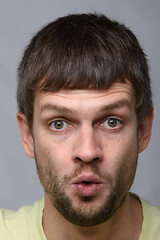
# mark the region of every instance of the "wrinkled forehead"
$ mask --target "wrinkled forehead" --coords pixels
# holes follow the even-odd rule
[[[73,109],[81,109],[82,105],[83,107],[84,108],[88,108],[90,111],[92,107],[93,108],[105,107],[105,105],[110,105],[110,108],[114,106],[114,107],[118,106],[125,105],[129,107],[134,107],[135,100],[133,90],[133,88],[129,82],[125,83],[116,83],[112,84],[112,86],[107,89],[103,90],[89,89],[76,89],[72,90],[68,89],[60,89],[62,90],[52,92],[52,91],[48,92],[44,91],[38,92],[36,94],[34,103],[35,107],[39,109],[39,111],[48,110],[49,110],[56,107],[57,106],[62,109],[64,108]]]

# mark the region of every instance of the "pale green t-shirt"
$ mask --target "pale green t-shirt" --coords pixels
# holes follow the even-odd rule
[[[0,240],[46,240],[43,230],[42,225],[42,216],[44,205],[44,198],[40,201],[36,201],[33,206],[28,206],[20,208],[17,212],[12,211],[8,210],[0,210]],[[143,222],[142,231],[139,240],[160,240],[160,207],[151,206],[149,203],[140,198],[142,204],[143,212]]]

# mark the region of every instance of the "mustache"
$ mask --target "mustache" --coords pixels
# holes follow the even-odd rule
[[[106,182],[107,181],[108,183],[112,183],[112,179],[109,173],[105,172],[105,173],[101,171],[97,165],[91,164],[87,164],[87,165],[82,163],[73,171],[74,172],[68,175],[64,175],[61,179],[60,181],[62,180],[64,182],[68,182],[72,180],[77,177],[85,171],[86,173],[86,171],[97,176],[99,179]]]

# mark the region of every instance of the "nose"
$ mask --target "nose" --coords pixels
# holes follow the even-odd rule
[[[101,143],[100,139],[97,132],[96,131],[92,126],[86,126],[88,125],[81,127],[80,128],[76,134],[76,137],[74,143],[73,155],[73,159],[75,162],[79,162],[89,163],[93,161],[99,162],[102,161],[102,156],[103,158]]]

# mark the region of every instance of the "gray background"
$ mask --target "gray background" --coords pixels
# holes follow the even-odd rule
[[[43,26],[50,21],[60,16],[70,13],[92,12],[95,11],[103,13],[114,19],[120,20],[132,29],[137,36],[141,44],[148,56],[154,97],[155,115],[152,138],[149,146],[146,151],[139,156],[139,165],[135,181],[132,190],[151,202],[156,205],[160,205],[160,162],[159,158],[160,154],[160,117],[160,110],[159,106],[160,98],[160,83],[159,79],[160,75],[160,26],[160,1],[158,0],[104,0],[46,0],[0,0],[0,112],[1,116],[0,121],[0,208],[5,208],[16,209],[23,205],[30,204],[43,196],[43,191],[37,176],[34,160],[28,158],[24,153],[21,145],[19,132],[16,121],[16,111],[17,111],[15,94],[16,90],[16,69],[24,48],[34,33],[38,31]]]

